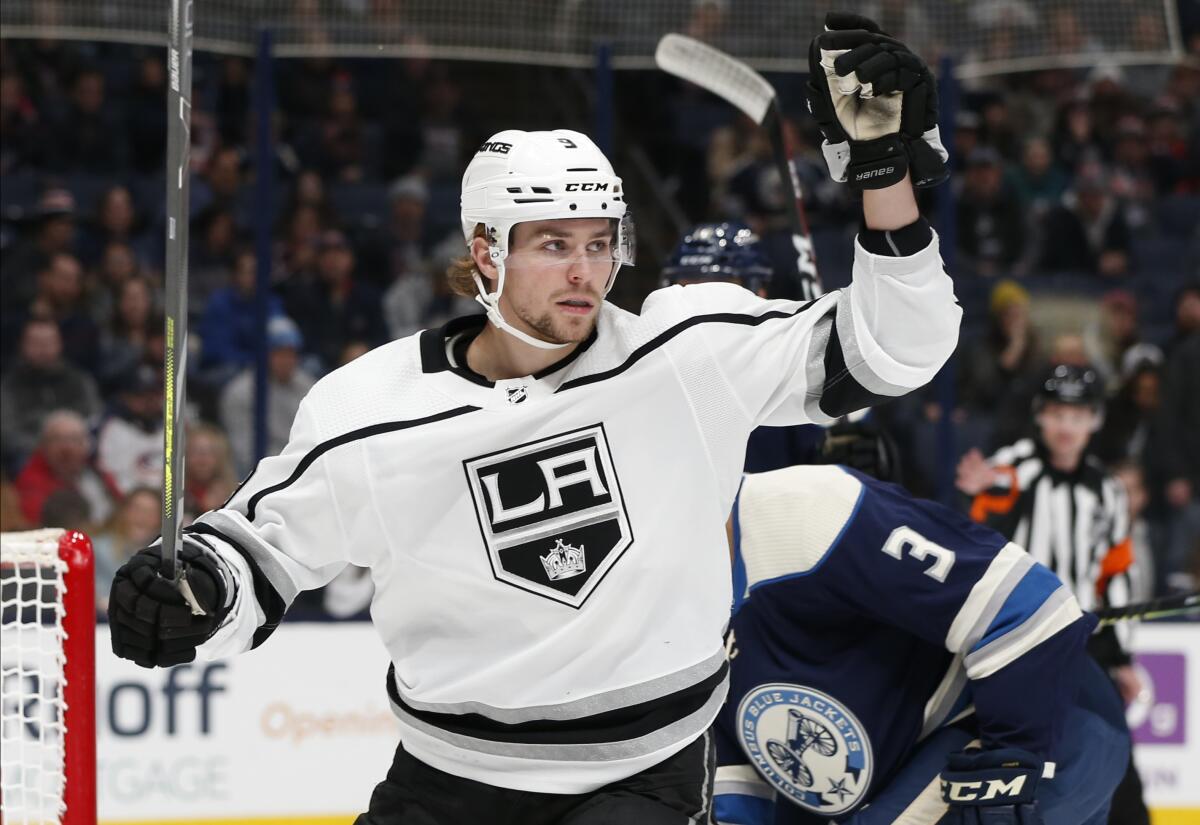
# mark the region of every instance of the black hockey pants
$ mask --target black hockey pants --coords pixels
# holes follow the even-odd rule
[[[683,750],[641,773],[586,794],[564,795],[506,789],[451,775],[423,763],[398,747],[386,779],[377,785],[372,794],[368,811],[357,818],[354,825],[685,825],[690,822],[705,825],[710,822],[715,754],[710,732]]]

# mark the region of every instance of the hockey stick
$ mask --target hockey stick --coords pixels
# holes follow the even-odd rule
[[[1179,595],[1169,596],[1124,606],[1103,608],[1094,611],[1100,621],[1098,626],[1102,627],[1124,621],[1142,621],[1173,616],[1192,614],[1200,614],[1200,591]]]
[[[803,203],[795,161],[788,156],[783,129],[783,121],[777,94],[768,81],[747,65],[727,54],[695,39],[671,32],[661,38],[655,51],[655,61],[659,68],[709,91],[735,106],[766,131],[772,147],[773,157],[781,178],[788,201],[798,268],[805,300],[811,300],[820,296],[823,292]]]
[[[169,87],[167,97],[168,136],[167,141],[166,194],[167,229],[166,240],[164,392],[164,480],[162,526],[162,562],[160,574],[175,583],[195,615],[204,615],[178,562],[178,550],[181,542],[180,513],[183,491],[184,409],[186,382],[188,239],[190,124],[192,79],[193,0],[171,0],[168,46]]]

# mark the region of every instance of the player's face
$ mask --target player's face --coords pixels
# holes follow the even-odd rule
[[[574,343],[584,341],[594,328],[606,285],[614,268],[613,222],[607,219],[563,219],[517,224],[513,230],[506,265],[505,284],[501,299],[501,313],[515,326],[553,343]]]
[[[1048,403],[1037,418],[1044,443],[1051,452],[1060,455],[1075,455],[1081,453],[1088,443],[1097,422],[1097,413],[1089,407],[1068,404]]]

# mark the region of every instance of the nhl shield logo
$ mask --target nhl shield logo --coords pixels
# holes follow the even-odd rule
[[[871,745],[862,725],[852,713],[835,699],[817,690],[793,684],[770,684],[760,686],[748,693],[740,704],[737,715],[740,744],[761,774],[777,789],[798,805],[825,816],[840,815],[854,808],[862,799],[870,784],[873,764]]]
[[[603,426],[598,424],[464,461],[464,469],[495,578],[519,588],[579,608],[634,540]]]

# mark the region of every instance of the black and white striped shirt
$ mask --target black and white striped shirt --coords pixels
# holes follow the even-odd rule
[[[1036,561],[1050,568],[1068,585],[1084,609],[1093,609],[1101,604],[1120,606],[1130,602],[1129,570],[1133,561],[1128,502],[1123,486],[1095,458],[1086,454],[1074,473],[1065,473],[1052,467],[1044,448],[1033,439],[1024,439],[998,450],[990,461],[997,472],[992,487],[976,496],[971,507],[971,517],[992,527],[1029,552]]]

